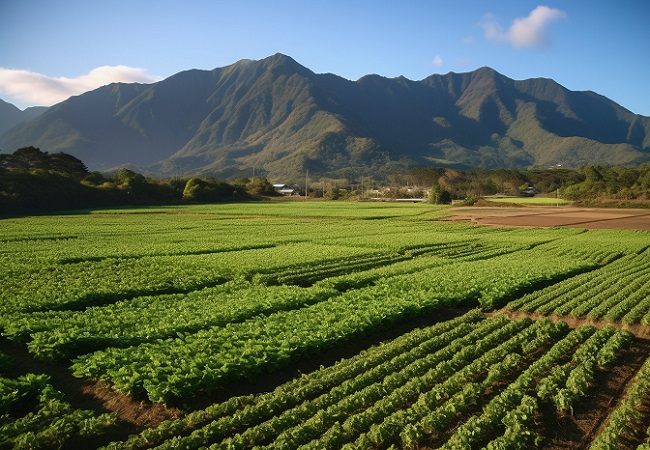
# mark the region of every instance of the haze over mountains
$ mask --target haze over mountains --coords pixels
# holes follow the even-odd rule
[[[126,165],[142,172],[167,176],[203,173],[222,178],[265,173],[272,180],[289,181],[310,174],[334,177],[383,176],[400,167],[433,166],[468,168],[517,168],[554,165],[579,166],[587,164],[630,165],[650,161],[650,118],[633,113],[608,99],[592,92],[572,92],[550,79],[512,80],[487,67],[461,74],[432,75],[420,81],[368,75],[354,82],[332,74],[315,74],[286,55],[278,54],[258,61],[246,60],[210,71],[188,70],[151,85],[114,83],[54,105],[38,116],[13,123],[5,119],[6,102],[0,103],[0,125],[12,128],[0,135],[0,149],[6,153],[29,144],[51,153],[62,151],[77,156],[93,170],[104,170]]]

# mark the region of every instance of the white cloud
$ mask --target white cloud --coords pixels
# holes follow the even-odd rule
[[[493,41],[510,43],[514,48],[542,48],[548,44],[548,25],[556,21],[563,19],[567,17],[566,12],[545,6],[537,6],[527,17],[515,19],[508,30],[504,30],[494,15],[488,14],[484,17],[481,23],[486,39]]]
[[[161,78],[148,75],[145,70],[119,65],[117,66],[103,66],[93,69],[88,73],[75,78],[59,77],[51,77],[41,74],[24,70],[7,69],[0,67],[0,94],[17,100],[25,104],[48,106],[64,100],[71,96],[80,94],[114,82],[134,82],[151,83],[159,80]]]
[[[439,67],[443,65],[443,60],[441,56],[440,55],[436,55],[433,60],[433,64],[437,67]]]

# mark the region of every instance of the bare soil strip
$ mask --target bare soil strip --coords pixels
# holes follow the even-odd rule
[[[650,230],[650,211],[642,209],[637,210],[633,209],[579,208],[567,207],[543,207],[537,206],[523,207],[464,207],[452,208],[451,217],[447,220],[456,221],[470,221],[477,224],[520,227],[547,227],[562,226],[592,229],[611,229]]]

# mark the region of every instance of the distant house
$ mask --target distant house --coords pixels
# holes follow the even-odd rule
[[[298,194],[297,190],[296,189],[285,184],[274,184],[273,186],[277,193],[282,194],[280,195],[290,196]]]

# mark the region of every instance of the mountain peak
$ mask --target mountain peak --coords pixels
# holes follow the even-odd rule
[[[259,60],[243,59],[225,68],[218,68],[213,70],[215,71],[239,69],[246,70],[252,70],[257,73],[261,73],[265,71],[288,74],[299,73],[304,75],[313,73],[301,65],[292,58],[281,53],[277,53],[270,56]]]
[[[17,125],[23,123],[28,122],[37,117],[45,111],[47,107],[36,106],[34,107],[29,107],[24,110],[21,110],[14,105],[1,99],[0,100],[0,135]]]
[[[124,84],[103,87],[57,105],[35,120],[18,126],[0,136],[0,148],[10,150],[32,145],[49,152],[63,151],[81,159],[95,171],[131,163],[158,175],[203,173],[219,177],[251,176],[253,166],[273,180],[289,182],[305,170],[335,178],[353,176],[351,167],[364,168],[380,177],[405,167],[424,165],[484,168],[598,164],[634,164],[650,161],[650,119],[630,113],[602,96],[566,90],[553,81],[541,78],[515,81],[486,66],[471,72],[432,75],[420,81],[369,74],[353,82],[331,74],[316,74],[280,52],[259,60],[244,60],[210,71],[185,71],[151,85]]]
[[[478,77],[482,77],[486,76],[491,77],[502,76],[500,73],[493,69],[487,66],[483,66],[471,72],[474,76]]]
[[[272,69],[282,68],[284,70],[289,71],[293,71],[301,73],[312,73],[308,69],[303,66],[290,57],[281,53],[277,53],[273,55],[263,59],[260,62],[264,64],[267,68]]]
[[[275,62],[282,63],[289,63],[298,64],[294,59],[289,56],[286,55],[281,53],[275,53],[275,54],[263,59],[263,61]]]

